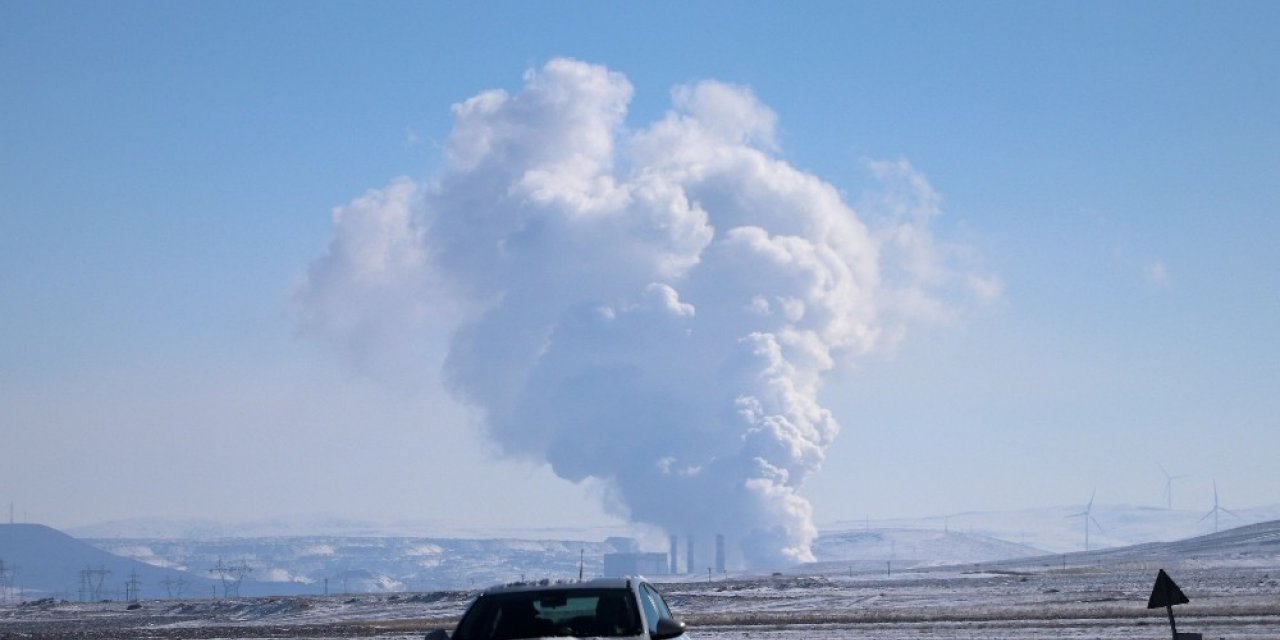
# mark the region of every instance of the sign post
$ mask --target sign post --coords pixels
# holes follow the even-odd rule
[[[1189,600],[1163,569],[1160,569],[1146,608],[1151,609],[1165,607],[1168,613],[1173,640],[1180,640],[1172,608],[1173,605],[1189,603]],[[1192,634],[1183,634],[1184,637]]]

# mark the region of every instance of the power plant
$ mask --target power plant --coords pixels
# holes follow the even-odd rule
[[[717,533],[714,537],[714,564],[702,567],[698,565],[699,551],[697,547],[697,538],[691,533],[686,535],[685,542],[683,572],[680,562],[680,538],[676,535],[668,536],[669,545],[667,554],[640,552],[637,548],[616,542],[613,538],[606,541],[616,552],[605,554],[606,564],[605,575],[609,577],[638,573],[649,575],[664,575],[697,574],[705,570],[713,570],[721,575],[727,571],[726,535]],[[661,557],[661,563],[656,559]]]
[[[618,552],[604,554],[604,577],[618,577],[634,575],[664,575],[668,573],[667,554],[659,552]]]

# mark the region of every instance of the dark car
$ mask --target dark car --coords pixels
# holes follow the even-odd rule
[[[652,585],[639,576],[572,583],[524,583],[492,588],[481,593],[465,612],[452,636],[442,629],[429,633],[426,640],[507,640],[572,637],[581,638],[632,638],[638,640],[665,640],[686,638],[684,624],[675,619],[662,597]]]

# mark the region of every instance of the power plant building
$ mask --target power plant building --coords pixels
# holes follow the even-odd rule
[[[669,573],[668,554],[657,552],[620,552],[604,554],[604,577],[619,577],[631,575],[665,575]]]

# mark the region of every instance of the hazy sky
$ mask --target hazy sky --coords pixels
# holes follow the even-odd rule
[[[333,237],[332,211],[402,176],[429,182],[443,170],[454,105],[491,89],[520,92],[525,72],[564,56],[622,73],[634,88],[623,126],[639,131],[665,116],[675,88],[710,79],[745,87],[776,116],[775,157],[834,186],[855,210],[872,191],[876,163],[906,161],[942,199],[932,230],[1001,284],[993,300],[960,307],[947,321],[912,325],[896,348],[876,351],[828,377],[821,398],[843,426],[822,467],[803,487],[817,522],[1082,503],[1096,487],[1098,502],[1161,505],[1164,482],[1158,464],[1177,474],[1174,507],[1209,510],[1215,478],[1225,507],[1239,508],[1280,502],[1280,20],[1277,3],[484,3],[73,3],[0,1],[0,502],[15,503],[18,517],[62,527],[133,516],[253,518],[306,513],[435,520],[452,524],[529,526],[611,522],[598,505],[598,487],[558,480],[545,465],[500,457],[430,369],[409,377],[393,362],[359,366],[300,330],[298,292]],[[439,358],[444,339],[412,348]]]

